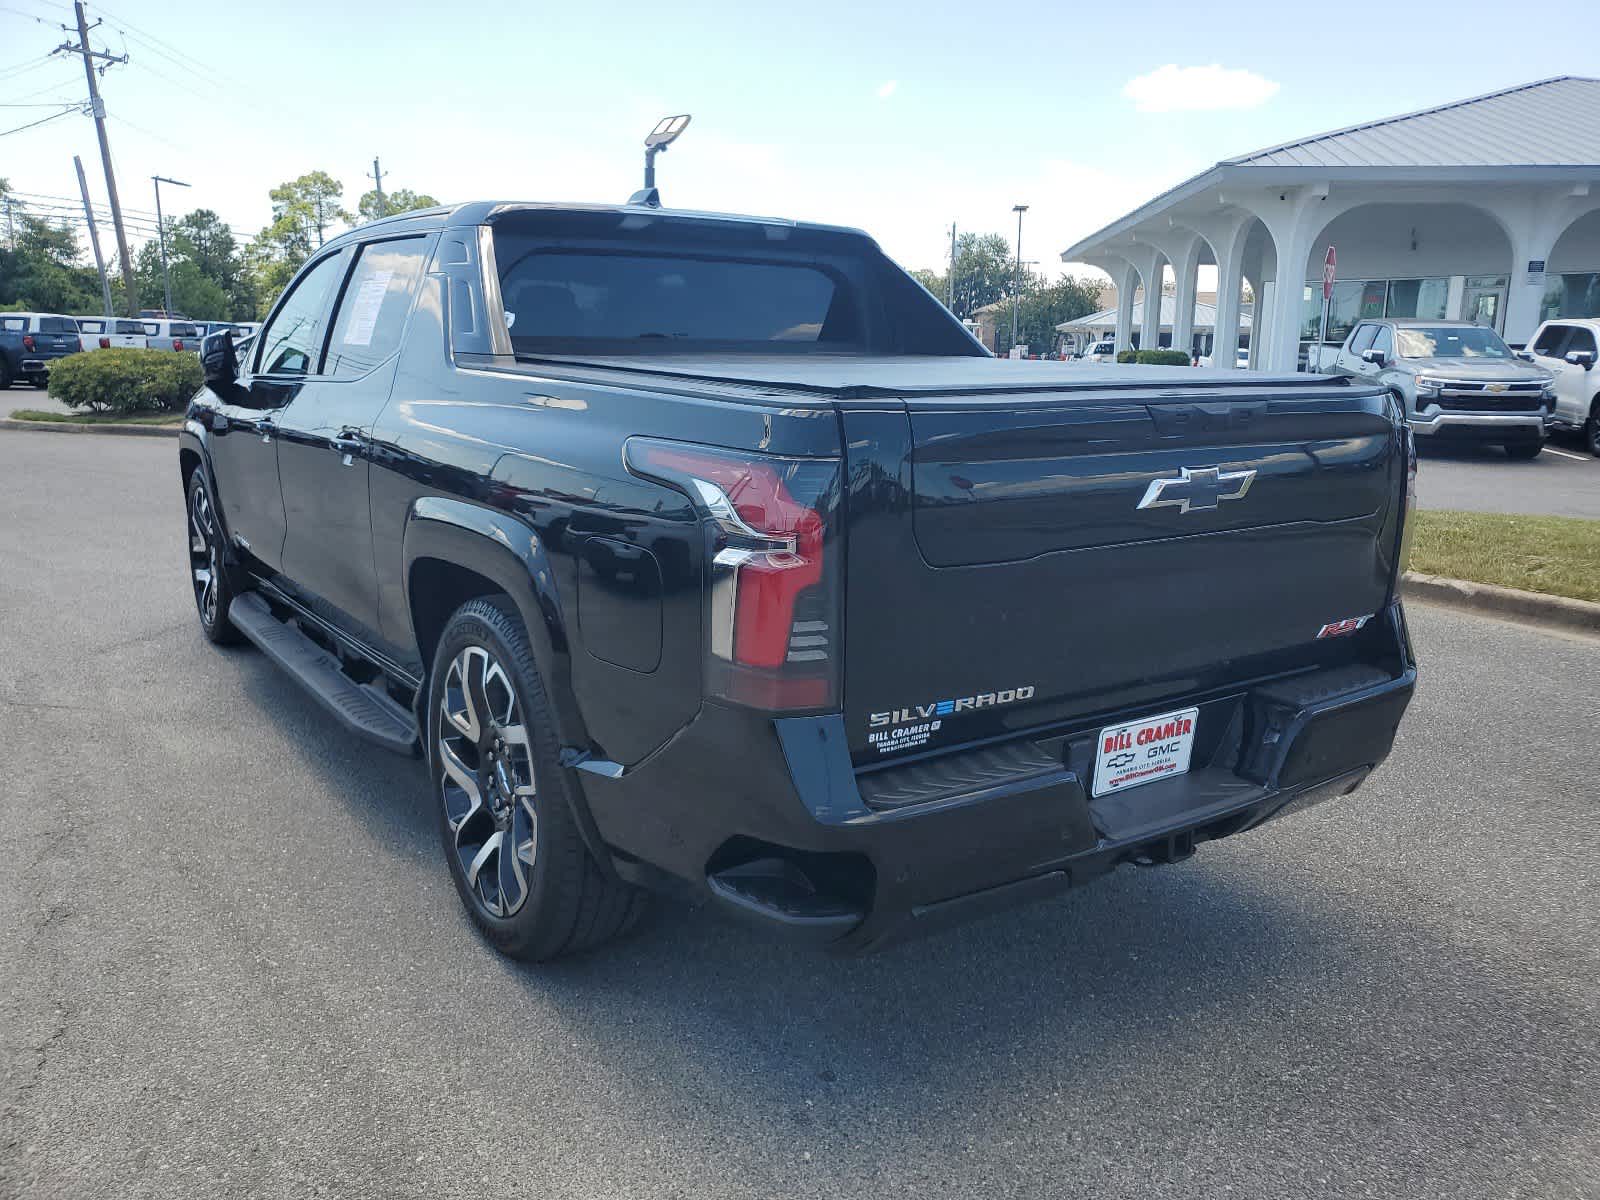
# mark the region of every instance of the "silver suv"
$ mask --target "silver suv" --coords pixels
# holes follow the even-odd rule
[[[1399,401],[1416,437],[1454,443],[1501,444],[1511,458],[1532,459],[1540,453],[1546,437],[1546,421],[1554,401],[1552,373],[1518,358],[1493,329],[1464,322],[1383,319],[1358,322],[1339,351],[1331,373],[1386,384]]]

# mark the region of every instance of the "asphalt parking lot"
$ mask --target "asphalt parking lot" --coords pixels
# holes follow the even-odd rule
[[[1424,448],[1419,460],[1418,502],[1424,508],[1562,516],[1600,519],[1600,460],[1586,452],[1579,438],[1556,434],[1537,458],[1529,462],[1510,462],[1499,447],[1439,449]]]
[[[171,441],[0,432],[0,813],[7,839],[0,879],[0,1196],[755,1196],[1600,1197],[1600,834],[1593,758],[1600,643],[1416,606],[1411,617],[1425,678],[1391,762],[1360,795],[1202,851],[1183,867],[1119,874],[1093,888],[869,959],[840,961],[775,946],[702,910],[664,903],[633,937],[595,957],[537,970],[502,961],[470,933],[439,855],[423,772],[346,738],[256,652],[213,650],[196,631],[182,560],[182,508]]]

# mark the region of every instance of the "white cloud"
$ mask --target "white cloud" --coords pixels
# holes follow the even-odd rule
[[[887,99],[894,94],[898,86],[898,80],[888,80],[881,84],[875,91],[879,99]]]
[[[1219,64],[1189,67],[1167,64],[1147,74],[1133,78],[1123,87],[1122,95],[1133,100],[1138,111],[1152,113],[1254,108],[1264,103],[1280,90],[1279,84],[1249,70],[1224,68]]]

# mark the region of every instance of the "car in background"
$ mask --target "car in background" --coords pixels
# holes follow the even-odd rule
[[[1554,406],[1549,423],[1551,427],[1581,432],[1587,447],[1592,454],[1600,456],[1600,371],[1595,370],[1600,343],[1600,319],[1564,319],[1547,321],[1539,327],[1524,354],[1534,364],[1549,371],[1554,376]]]
[[[50,362],[77,352],[80,348],[77,325],[72,317],[58,314],[23,313],[0,313],[0,389],[9,388],[14,381],[26,380],[38,388],[45,388]]]
[[[1249,349],[1240,347],[1235,350],[1234,368],[1240,370],[1249,369]],[[1215,361],[1213,356],[1200,356],[1197,366],[1208,367],[1213,366]]]
[[[223,332],[232,332],[237,343],[243,339],[254,335],[260,328],[260,322],[239,322],[214,321],[205,323],[202,328],[202,336],[206,337]]]
[[[1517,357],[1493,329],[1466,322],[1390,319],[1357,322],[1338,352],[1328,373],[1383,384],[1395,397],[1418,442],[1469,444],[1500,444],[1511,458],[1529,460],[1540,454],[1546,437],[1546,414],[1554,398],[1552,373]]]
[[[199,352],[204,334],[200,324],[187,320],[164,318],[146,319],[141,321],[148,339],[148,347],[152,349]]]
[[[1087,347],[1081,356],[1081,361],[1093,363],[1112,363],[1116,361],[1115,341],[1107,339],[1098,341]]]
[[[79,332],[80,348],[85,351],[114,348],[146,348],[148,340],[144,322],[130,318],[117,318],[81,316],[74,318]]]

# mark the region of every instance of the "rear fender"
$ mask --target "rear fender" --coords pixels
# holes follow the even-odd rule
[[[413,568],[419,560],[432,559],[459,566],[489,580],[512,600],[529,635],[540,674],[555,713],[562,748],[584,750],[590,742],[571,685],[570,652],[565,620],[542,539],[534,529],[509,514],[463,501],[439,497],[423,497],[414,502],[407,518],[402,544],[408,620],[413,622],[412,637],[424,659],[424,675],[431,666],[419,632],[414,626]]]

